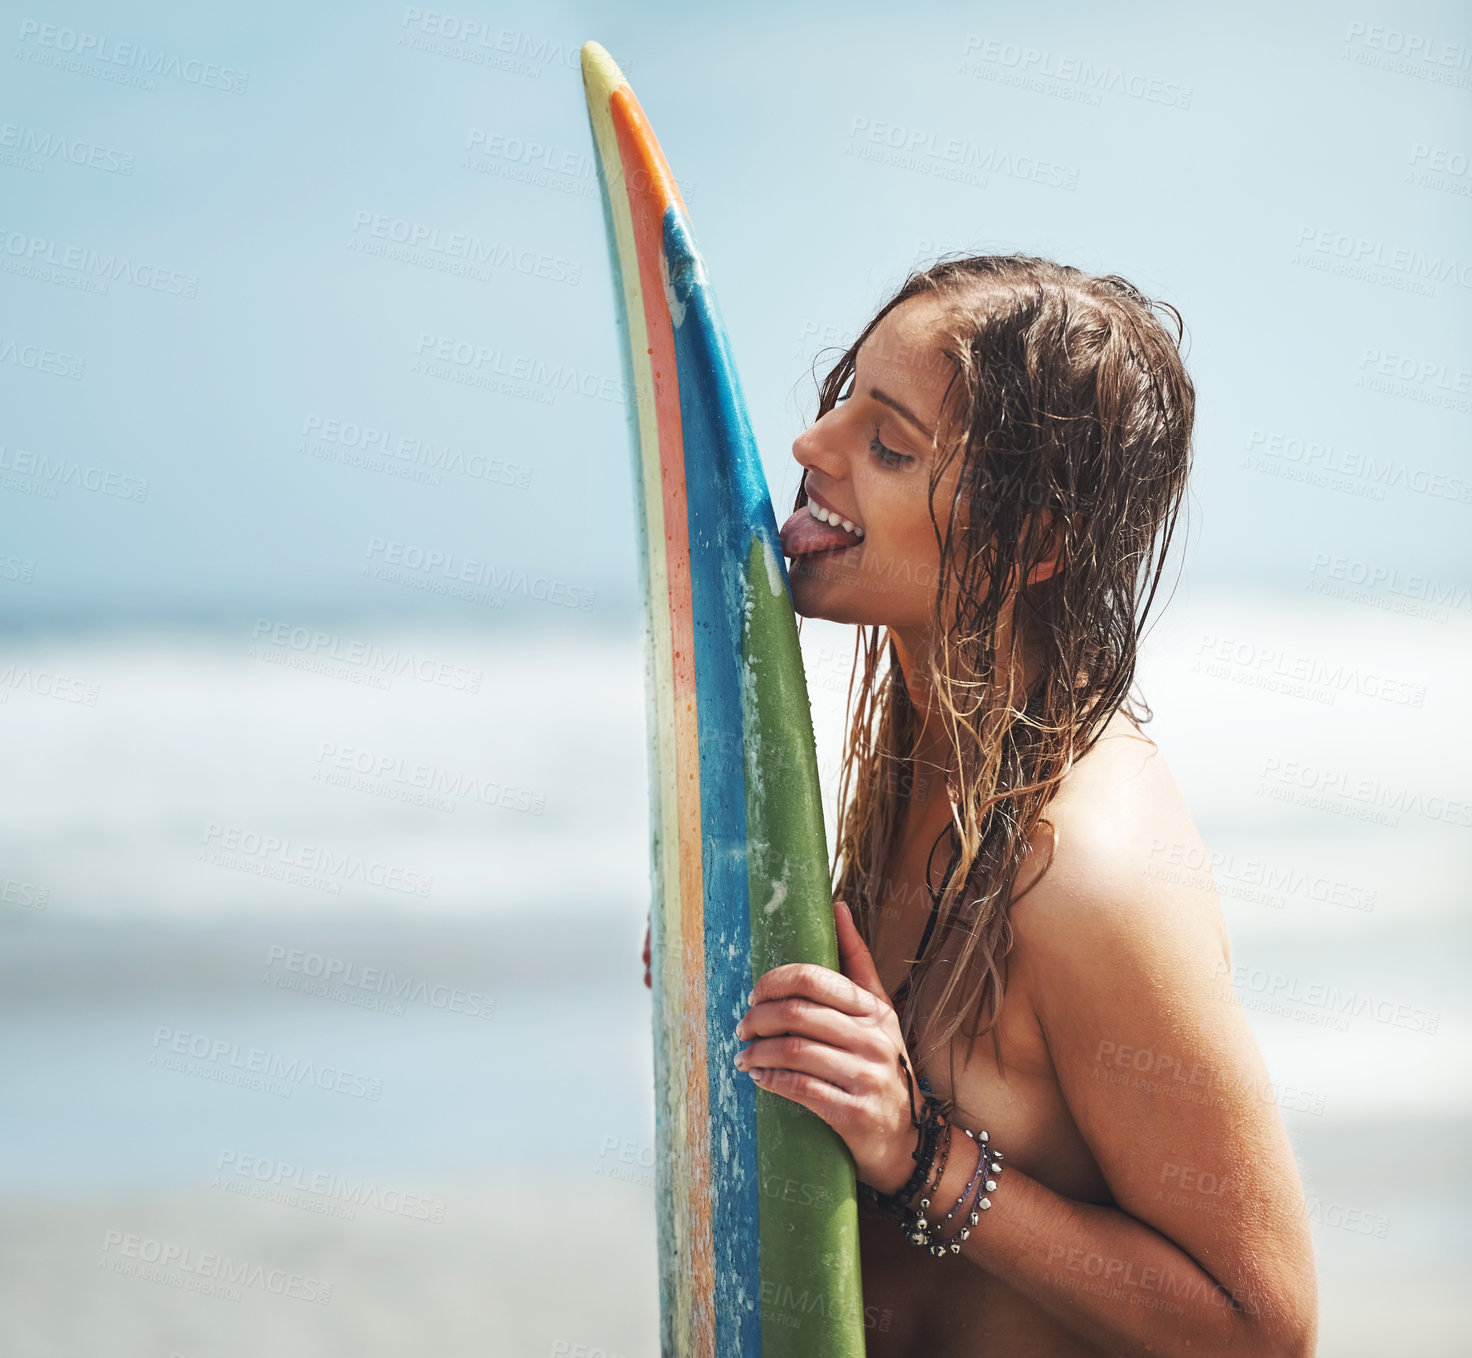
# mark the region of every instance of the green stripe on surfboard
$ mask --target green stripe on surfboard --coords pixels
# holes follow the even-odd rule
[[[795,961],[839,968],[812,721],[795,617],[777,558],[761,535],[754,536],[747,561],[746,619],[743,635],[744,684],[750,691],[746,771],[753,982],[772,967]],[[778,1094],[756,1090],[764,1358],[863,1358],[865,1347],[854,1168],[848,1149],[836,1132],[813,1113]]]

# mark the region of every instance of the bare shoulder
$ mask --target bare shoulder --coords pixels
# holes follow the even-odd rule
[[[1070,772],[1048,813],[1058,832],[1053,860],[1011,908],[1015,964],[1068,1111],[1119,1208],[1152,1227],[1195,1259],[1240,1308],[1298,1323],[1315,1292],[1312,1251],[1295,1160],[1253,1032],[1229,982],[1230,962],[1220,902],[1211,886],[1157,871],[1163,849],[1201,844],[1162,751],[1121,717]],[[1222,1205],[1178,1188],[1204,1172],[1231,1186]]]
[[[1142,932],[1159,944],[1167,933],[1192,951],[1203,949],[1230,963],[1229,941],[1219,900],[1208,872],[1182,873],[1178,864],[1205,862],[1202,842],[1163,749],[1122,712],[1116,712],[1090,750],[1074,764],[1044,814],[1053,831],[1042,828],[1035,842],[1037,851],[1020,877],[1011,919],[1017,939],[1039,945],[1045,955],[1058,946],[1095,947],[1109,935]]]

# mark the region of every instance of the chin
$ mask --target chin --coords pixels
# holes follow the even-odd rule
[[[855,559],[852,568],[842,555],[826,561],[805,557],[793,558],[788,565],[788,577],[795,611],[799,616],[857,626],[910,627],[927,630],[933,626],[934,599],[929,587],[899,584],[874,578],[874,571],[864,576],[861,561]]]
[[[879,621],[874,615],[876,600],[865,592],[852,570],[836,568],[831,562],[815,561],[810,557],[798,557],[789,564],[788,573],[795,612],[803,617],[860,625]]]

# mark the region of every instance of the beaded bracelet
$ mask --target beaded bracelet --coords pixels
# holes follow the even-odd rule
[[[984,1131],[976,1138],[979,1153],[976,1171],[952,1210],[936,1229],[936,1237],[972,1193],[978,1179],[983,1178],[983,1167],[988,1170],[982,1184],[982,1192],[994,1192],[997,1186],[993,1176],[1001,1173],[1002,1153],[990,1148],[988,1134]],[[960,1253],[961,1243],[968,1238],[971,1229],[979,1223],[980,1212],[990,1209],[991,1203],[988,1197],[980,1196],[968,1215],[966,1222],[953,1237],[931,1245],[930,1252],[938,1257],[946,1252],[948,1246],[950,1253]]]
[[[929,1200],[922,1200],[917,1211],[912,1213],[905,1227],[906,1239],[912,1244],[929,1249],[932,1254],[944,1253],[944,1247],[932,1242],[939,1239],[939,1233],[954,1216],[956,1212],[970,1195],[980,1173],[980,1160],[978,1167],[955,1204],[943,1220],[937,1225],[932,1226],[927,1219],[926,1213],[930,1205]]]
[[[931,1201],[943,1180],[948,1160],[951,1142],[952,1126],[949,1120],[942,1120],[940,1153],[936,1161],[936,1170],[928,1188],[924,1192],[919,1204],[922,1213],[929,1209]]]
[[[926,1240],[930,1253],[938,1257],[946,1253],[948,1247],[951,1252],[960,1252],[960,1242],[968,1238],[970,1226],[974,1226],[979,1219],[976,1209],[972,1209],[967,1221],[954,1236],[947,1240],[942,1239],[943,1231],[972,1195],[984,1172],[985,1149],[978,1145],[978,1158],[975,1170],[950,1211],[937,1225]]]
[[[917,1167],[904,1186],[892,1195],[881,1194],[871,1186],[861,1182],[857,1186],[860,1198],[878,1215],[885,1217],[904,1217],[907,1212],[907,1204],[929,1177],[936,1152],[936,1143],[943,1123],[937,1101],[927,1098],[916,1147],[912,1154]]]
[[[908,1229],[908,1224],[916,1215],[907,1205],[925,1182],[935,1158],[936,1139],[943,1128],[947,1134],[947,1155],[949,1148],[949,1123],[941,1114],[939,1101],[934,1098],[927,1078],[920,1072],[918,1079],[924,1097],[923,1115],[916,1115],[914,1096],[914,1083],[904,1056],[899,1055],[898,1063],[907,1080],[912,1125],[918,1126],[917,1146],[911,1157],[917,1161],[917,1168],[903,1187],[891,1195],[881,1194],[870,1186],[861,1182],[857,1184],[860,1203],[880,1217],[900,1218],[902,1229]],[[940,1178],[938,1174],[930,1193],[938,1186]]]
[[[989,1134],[983,1130],[978,1135],[962,1127],[963,1132],[977,1144],[978,1158],[975,1171],[950,1211],[936,1226],[931,1227],[924,1214],[930,1205],[929,1198],[922,1199],[919,1212],[909,1212],[902,1228],[910,1243],[926,1248],[934,1257],[942,1257],[948,1253],[960,1253],[962,1241],[969,1238],[970,1230],[978,1224],[980,1212],[990,1209],[990,1199],[982,1196],[971,1209],[965,1223],[955,1235],[943,1241],[940,1234],[975,1191],[978,1181],[982,1181],[985,1193],[995,1191],[997,1185],[993,1176],[1001,1172],[1002,1153],[991,1148]],[[929,1095],[929,1085],[921,1075],[922,1089]],[[935,1187],[939,1185],[941,1176],[937,1175]]]

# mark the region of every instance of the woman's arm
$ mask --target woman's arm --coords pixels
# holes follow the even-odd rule
[[[1068,1309],[1089,1307],[1105,1333],[1153,1352],[1313,1355],[1317,1329],[1317,1287],[1303,1191],[1272,1083],[1231,982],[1225,932],[1214,890],[1170,882],[1149,871],[1151,839],[1124,832],[1124,824],[1076,821],[1055,862],[1012,916],[1017,978],[1030,998],[1070,1113],[1109,1185],[1115,1208],[1065,1200],[1020,1175],[1003,1184],[962,1253],[1029,1296],[1066,1321]],[[1182,808],[1172,830],[1196,840]],[[994,1218],[1010,1225],[988,1236]]]
[[[1144,1222],[1119,1209],[1070,1200],[1013,1168],[1004,1169],[990,1207],[962,1245],[961,1257],[1001,1279],[1063,1325],[1113,1354],[1186,1355],[1261,1355],[1265,1358],[1312,1358],[1314,1332],[1302,1328],[1296,1310],[1280,1317],[1264,1313],[1265,1298],[1249,1290],[1236,1297],[1184,1250]],[[932,1221],[947,1211],[967,1181],[948,1167],[942,1190],[935,1195]]]
[[[1060,1322],[1113,1353],[1261,1355],[1265,1358],[1310,1358],[1316,1342],[1316,1294],[1311,1247],[1296,1166],[1250,1029],[1230,987],[1214,916],[1194,888],[1172,895],[1140,879],[1128,886],[1107,867],[1108,846],[1097,846],[1087,893],[1064,872],[1046,875],[1014,916],[1014,982],[1030,995],[1071,1114],[1108,1182],[1116,1207],[1079,1202],[1052,1191],[1005,1159],[989,1208],[963,1244],[960,1256],[1004,1281]],[[956,1158],[954,1137],[951,1163],[933,1200],[932,1221],[949,1209],[968,1181],[975,1156]]]
[[[1108,1207],[1069,1200],[1005,1162],[992,1203],[962,1246],[961,1258],[996,1275],[1061,1323],[1113,1352],[1306,1358],[1315,1349],[1316,1297],[1311,1247],[1294,1159],[1246,1018],[1227,984],[1218,912],[1193,888],[1171,888],[1132,865],[1128,849],[1106,841],[1083,846],[1074,836],[1071,870],[1061,858],[1014,912],[1014,978],[1025,978],[1068,1106],[1119,1205]],[[892,1013],[867,950],[844,910],[838,910],[841,963],[855,990],[839,994],[837,974],[818,967],[776,967],[759,980],[746,1031],[797,1034],[753,1044],[753,1062],[776,1067],[761,1085],[807,1106],[845,1136],[862,1180],[891,1193],[908,1177],[915,1140],[895,1059],[898,1028],[885,1045]],[[929,1219],[937,1222],[959,1195],[976,1162],[959,1132]],[[785,994],[804,999],[774,1006],[763,1023],[756,1011]]]

